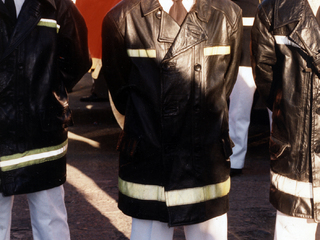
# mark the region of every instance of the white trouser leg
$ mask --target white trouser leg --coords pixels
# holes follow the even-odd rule
[[[186,238],[186,240],[227,240],[228,227],[227,218],[227,214],[223,214],[223,215],[213,218],[207,221],[202,223],[185,226],[184,225],[184,230]]]
[[[247,150],[248,132],[250,121],[251,110],[252,106],[254,93],[256,88],[252,73],[252,67],[240,67],[236,82],[232,92],[230,96],[229,115],[229,133],[232,140],[235,144],[232,155],[230,158],[231,164],[231,168],[242,169],[244,165]]]
[[[227,240],[227,213],[217,217],[201,223],[184,226],[184,233],[185,231],[186,240]],[[174,228],[169,228],[167,223],[163,223],[158,221],[144,220],[133,218],[132,221],[132,228],[130,240],[173,240]]]
[[[33,235],[34,240],[70,240],[70,234],[68,225],[67,220],[67,214],[65,206],[64,197],[64,189],[62,185],[61,186],[46,190],[33,193],[27,194],[29,205]]]
[[[277,211],[276,220],[274,239],[275,240],[315,240],[315,236],[317,228],[317,223],[315,223],[313,219],[308,219],[300,218],[289,216],[280,212],[281,211]]]
[[[11,218],[12,220],[12,210],[14,197],[13,196],[5,197],[0,193],[0,236],[0,240],[10,240]]]
[[[158,221],[147,220],[143,220],[134,218],[132,218],[132,227],[130,240],[173,240],[174,228],[169,228],[167,223],[163,223]]]

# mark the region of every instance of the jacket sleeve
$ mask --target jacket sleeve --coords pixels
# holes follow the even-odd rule
[[[63,80],[63,82],[67,89],[72,89],[81,78],[88,70],[91,66],[91,61],[88,48],[87,33],[87,28],[84,20],[80,13],[74,4],[70,1],[61,2],[60,10],[61,10],[58,14],[58,22],[60,26],[58,37],[58,58],[59,70]],[[61,9],[65,9],[64,11]]]
[[[115,106],[120,113],[124,115],[125,113],[126,105],[128,97],[128,80],[131,67],[131,61],[127,53],[126,46],[123,35],[120,31],[119,27],[111,17],[107,14],[103,22],[102,31],[102,69],[110,92]]]
[[[227,98],[229,98],[236,80],[238,72],[238,70],[240,62],[242,46],[243,27],[242,24],[242,14],[241,10],[240,10],[233,28],[231,36],[231,47],[230,45],[231,50],[230,55],[231,57],[229,66],[226,75],[225,79],[226,83],[226,90]]]
[[[263,8],[262,9],[261,4],[256,15],[253,27],[251,33],[251,57],[253,72],[257,88],[261,96],[265,102],[268,108],[272,110],[273,100],[274,102],[275,91],[272,91],[274,74],[276,74],[276,63],[277,61],[275,47],[275,41],[273,36],[270,32],[270,28],[271,24],[266,15]]]

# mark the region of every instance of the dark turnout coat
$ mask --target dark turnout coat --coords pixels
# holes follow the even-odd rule
[[[4,195],[9,195],[34,192],[58,186],[65,182],[66,175],[67,126],[71,123],[71,114],[68,103],[66,88],[72,88],[91,65],[87,48],[87,33],[84,21],[72,2],[68,0],[25,0],[15,26],[11,21],[4,5],[0,0],[0,176],[1,180],[0,189]]]
[[[180,27],[162,8],[157,0],[123,0],[107,14],[104,20],[102,32],[103,42],[103,70],[115,105],[119,112],[125,115],[124,129],[119,139],[118,148],[120,152],[119,185],[119,207],[124,213],[136,218],[156,220],[167,222],[172,226],[198,223],[228,212],[228,194],[230,189],[229,166],[229,157],[232,152],[232,143],[228,134],[228,113],[227,100],[235,82],[241,53],[242,20],[240,7],[228,0],[198,0]]]
[[[271,172],[271,180],[270,201],[279,211],[292,216],[307,218],[314,218],[316,222],[320,220],[320,94],[320,61],[320,27],[309,5],[307,0],[264,0],[260,6],[252,30],[252,41],[253,65],[257,88],[273,112],[272,134],[270,140]]]

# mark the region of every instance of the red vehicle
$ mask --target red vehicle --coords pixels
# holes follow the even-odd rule
[[[88,31],[88,41],[90,53],[92,58],[96,58],[101,59],[102,44],[101,39],[101,34],[102,22],[104,17],[110,9],[116,5],[121,0],[76,0],[75,3],[85,20],[87,25]]]

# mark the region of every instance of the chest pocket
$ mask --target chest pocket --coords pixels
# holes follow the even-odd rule
[[[204,56],[208,56],[223,55],[229,55],[231,51],[230,46],[214,46],[212,47],[208,47],[204,48]]]
[[[156,50],[154,49],[127,49],[127,53],[129,57],[136,58],[156,58]]]
[[[41,27],[45,27],[52,28],[56,29],[57,33],[59,33],[60,27],[59,23],[58,25],[57,22],[57,21],[53,19],[48,19],[42,18],[37,25],[37,26]]]

